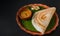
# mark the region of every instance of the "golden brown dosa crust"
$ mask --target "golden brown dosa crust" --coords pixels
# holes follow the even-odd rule
[[[26,7],[24,6],[18,10],[16,15],[16,19],[17,23],[20,28],[21,29],[26,32],[33,35],[45,35],[43,34],[42,34],[39,32],[35,32],[28,30],[22,26],[21,22],[20,22],[18,17],[20,12],[18,11],[22,10],[23,7]],[[56,22],[54,27],[50,30],[45,32],[45,34],[48,34],[52,32],[54,30],[55,30],[58,25],[59,19],[57,14],[56,13],[54,14],[56,17]],[[28,4],[31,5],[42,6],[45,8],[50,8],[46,5],[42,4]]]

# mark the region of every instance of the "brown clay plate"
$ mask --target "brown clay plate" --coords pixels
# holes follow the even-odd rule
[[[49,6],[42,4],[30,4],[22,7],[17,11],[16,18],[17,23],[20,28],[21,29],[26,32],[33,35],[43,35],[35,29],[32,25],[31,20],[31,18],[28,20],[27,21],[23,20],[20,19],[19,16],[20,11],[23,10],[24,7],[32,5],[39,6],[40,6],[41,10],[48,8],[49,8]],[[55,30],[58,25],[59,19],[58,20],[58,15],[56,13],[56,11],[50,22],[48,27],[47,28],[45,32],[45,34],[48,34]],[[35,9],[34,11],[30,10],[35,13]]]

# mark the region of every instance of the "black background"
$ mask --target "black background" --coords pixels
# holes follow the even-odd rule
[[[15,18],[16,20],[16,13],[20,7],[26,5],[27,4],[36,3],[40,3],[45,4],[49,6],[53,6],[57,8],[57,10],[56,11],[60,19],[60,1],[58,0],[3,0],[1,1],[0,2],[0,36],[33,36],[31,35],[26,33],[20,29],[19,28],[17,24]],[[56,30],[51,33],[52,34],[44,35],[45,36],[60,36],[60,23],[59,21],[59,25]]]

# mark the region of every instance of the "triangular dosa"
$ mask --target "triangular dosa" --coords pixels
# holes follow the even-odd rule
[[[44,34],[45,31],[50,22],[51,19],[56,9],[55,7],[51,7],[43,10],[41,10],[35,13],[34,14],[32,18],[32,24],[35,28],[35,29],[43,34]]]

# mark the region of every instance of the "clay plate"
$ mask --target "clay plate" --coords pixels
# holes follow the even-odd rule
[[[19,21],[19,17],[18,17],[20,12],[18,12],[22,10],[22,8],[24,8],[25,6],[22,7],[22,8],[19,9],[17,12],[17,14],[16,14],[16,21],[17,21],[17,23],[21,30],[21,29],[26,32],[33,35],[42,35],[40,32],[34,32],[26,29],[25,27],[24,28],[20,21]],[[48,34],[55,30],[58,25],[58,22],[59,22],[59,18],[58,18],[58,15],[56,14],[56,12],[54,14],[56,18],[56,20],[55,20],[56,22],[55,22],[55,25],[53,26],[53,28],[48,31],[45,32],[45,34]],[[29,5],[37,5],[37,6],[43,6],[44,8],[49,8],[49,6],[43,4],[29,4],[28,7]],[[44,35],[44,34],[43,35]]]

